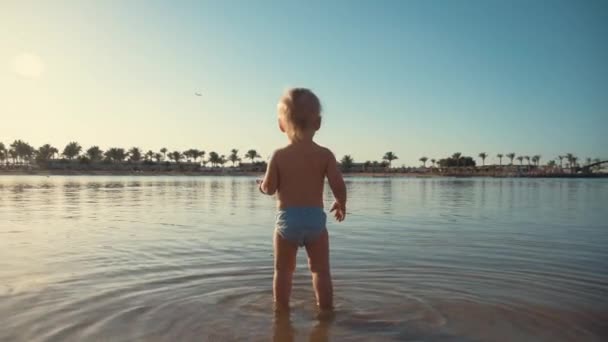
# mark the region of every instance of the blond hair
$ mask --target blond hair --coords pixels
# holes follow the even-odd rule
[[[278,104],[278,110],[279,116],[286,126],[284,128],[289,137],[294,140],[300,140],[304,137],[306,133],[315,132],[319,127],[321,119],[321,112],[322,110],[320,101],[316,95],[310,90],[305,88],[290,88],[281,97]]]

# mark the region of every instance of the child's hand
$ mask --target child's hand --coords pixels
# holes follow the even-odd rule
[[[262,187],[263,181],[263,179],[256,179],[256,182],[259,190],[262,194],[266,195],[267,194],[263,191]]]
[[[345,219],[346,215],[346,210],[345,205],[343,205],[337,202],[334,202],[330,211],[330,212],[334,212],[334,216],[338,222],[342,222]]]

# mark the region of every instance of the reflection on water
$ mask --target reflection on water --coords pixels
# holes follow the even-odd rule
[[[290,312],[284,312],[276,311],[274,316],[273,335],[272,342],[291,342],[296,340],[297,334],[292,322]],[[308,341],[313,342],[322,342],[329,341],[329,332],[335,316],[333,312],[331,313],[321,313],[317,315],[315,324],[310,330],[308,338]]]
[[[342,224],[329,223],[336,308],[331,316],[318,315],[304,256],[300,254],[290,313],[274,313],[271,300],[273,200],[259,194],[253,177],[76,177],[2,176],[0,186],[0,341],[62,341],[66,340],[157,341],[191,340],[225,341],[603,341],[608,335],[608,215],[608,182],[604,180],[547,179],[367,178],[349,179],[349,219]]]

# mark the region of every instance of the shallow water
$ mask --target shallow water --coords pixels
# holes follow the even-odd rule
[[[608,339],[608,179],[483,179],[349,178],[349,216],[343,224],[329,223],[336,310],[332,318],[317,316],[304,251],[299,254],[290,316],[274,316],[271,301],[273,200],[258,194],[254,178],[204,177],[1,176],[0,183],[0,341],[168,341],[185,340],[208,341],[468,341],[600,341]]]

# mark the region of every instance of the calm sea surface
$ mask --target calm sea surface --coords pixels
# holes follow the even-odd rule
[[[304,251],[299,252],[290,317],[273,315],[271,294],[274,201],[258,192],[254,178],[208,177],[0,176],[0,341],[266,341],[460,341],[608,341],[608,179],[484,179],[348,178],[349,216],[344,223],[329,222],[336,312],[331,318],[317,316]]]

